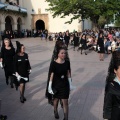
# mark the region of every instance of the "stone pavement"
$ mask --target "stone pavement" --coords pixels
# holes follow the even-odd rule
[[[46,42],[45,40],[40,40],[40,38],[27,38],[22,39],[17,39],[26,46],[26,50],[29,54],[30,61],[32,68],[32,73],[30,76],[30,81],[31,82],[27,83],[25,95],[27,99],[27,100],[24,104],[20,103],[19,98],[19,91],[14,90],[16,89],[11,89],[10,86],[5,85],[5,79],[3,70],[0,67],[0,99],[2,99],[2,114],[6,114],[8,116],[8,120],[54,120],[53,108],[51,105],[47,104],[47,99],[45,99],[45,94],[46,84],[49,66],[53,50],[54,44],[54,42],[50,41]],[[98,58],[98,54],[95,52],[89,52],[87,56],[83,55],[76,51],[73,51],[72,46],[70,46],[69,49],[69,54],[71,62],[72,75],[73,83],[77,88],[73,91],[71,93],[69,101],[69,120],[103,120],[102,115],[103,106],[105,81],[111,55],[107,56],[106,54],[104,62],[100,62]],[[60,120],[63,120],[63,111],[59,105],[59,108]],[[15,40],[12,40],[14,44],[15,44]]]

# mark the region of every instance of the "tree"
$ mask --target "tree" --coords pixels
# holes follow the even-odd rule
[[[74,19],[80,19],[81,17],[81,21],[84,19],[90,19],[92,21],[94,28],[98,28],[99,27],[98,23],[101,16],[106,19],[107,23],[112,20],[113,20],[113,16],[115,13],[116,17],[120,14],[120,0],[46,0],[49,4],[49,8],[47,10],[52,12],[53,13],[53,17],[60,16],[62,17],[60,18],[64,18],[64,17],[72,15],[71,19],[69,20],[71,21],[67,21],[65,22],[71,24]]]
[[[120,27],[120,17],[115,20],[115,25],[116,27]]]

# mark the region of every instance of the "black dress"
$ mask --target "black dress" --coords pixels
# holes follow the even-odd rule
[[[57,41],[54,48],[52,58],[51,60],[49,69],[48,74],[47,84],[46,88],[45,97],[49,100],[47,101],[51,104],[50,102],[52,101],[53,97],[49,92],[48,94],[48,87],[50,79],[50,77],[52,70],[51,69],[54,62],[55,59],[56,61],[57,57],[57,55],[59,46],[58,42],[60,41]],[[70,62],[69,55],[68,56],[68,51],[66,52],[66,56],[65,60],[69,62]],[[70,69],[70,74],[71,72],[71,67]],[[66,47],[66,49],[67,49],[67,48]]]
[[[25,77],[29,78],[29,71],[31,68],[30,63],[28,58],[28,54],[26,53],[25,52],[23,56],[19,56],[17,53],[15,56],[15,64],[14,68],[15,72],[17,72],[21,77]],[[25,83],[25,80],[24,79],[20,79],[20,83]]]
[[[78,46],[79,41],[79,37],[74,36],[73,41],[74,41],[74,45],[75,47]]]
[[[12,46],[11,49],[7,49],[4,47],[2,47],[1,50],[1,57],[3,60],[3,64],[6,78],[8,78],[8,77],[13,75],[14,71],[14,66],[13,68],[14,64],[14,62],[13,64],[14,60],[15,50]]]
[[[98,46],[100,47],[100,50],[98,50],[98,53],[105,53],[104,42],[103,38],[98,38],[97,45]]]
[[[63,99],[68,99],[69,97],[70,88],[69,87],[68,76],[67,78],[68,69],[70,72],[70,62],[69,61],[65,61],[65,62],[61,64],[54,61],[51,66],[51,72],[55,73],[54,74],[52,88],[56,90],[57,92],[54,96],[54,98]]]
[[[66,34],[64,38],[65,42],[65,43],[67,46],[68,47],[69,42],[70,38],[69,34],[68,37]]]
[[[87,48],[87,43],[86,39],[81,39],[80,44],[82,45],[82,49],[86,50]]]

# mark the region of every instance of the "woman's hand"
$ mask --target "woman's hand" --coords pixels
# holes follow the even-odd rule
[[[52,81],[50,79],[48,87],[48,91],[49,93],[54,95],[52,88]]]
[[[32,70],[30,68],[29,73],[30,75],[32,71]]]
[[[21,78],[21,77],[16,71],[16,74],[15,74],[18,80],[19,82]]]

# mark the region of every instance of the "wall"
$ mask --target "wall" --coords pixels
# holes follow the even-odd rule
[[[80,31],[82,30],[82,23],[78,23],[78,20],[74,20],[72,24],[65,24],[65,22],[70,20],[71,16],[65,17],[67,18],[63,18],[57,17],[58,18],[53,18],[51,13],[47,11],[46,12],[46,8],[48,8],[48,4],[49,3],[45,2],[45,0],[23,0],[23,4],[22,2],[24,8],[27,8],[28,14],[28,15],[25,19],[26,23],[25,21],[25,28],[28,29],[32,29],[34,25],[32,25],[33,23],[32,15],[30,14],[33,14],[32,9],[34,10],[34,14],[39,14],[38,10],[39,8],[42,15],[41,16],[44,14],[48,14],[48,20],[45,20],[49,22],[47,23],[46,23],[48,27],[47,27],[50,33],[51,32],[59,32],[59,31],[63,32],[69,29],[72,33],[73,30]],[[91,25],[90,21],[85,20],[84,27],[86,29],[91,29]]]
[[[46,0],[23,0],[23,5],[26,9],[27,7],[28,13],[28,17],[26,19],[26,27],[27,29],[31,29],[32,27],[32,22],[31,24],[32,19],[31,12],[32,14],[32,9],[34,9],[34,13],[37,14],[38,14],[38,9],[42,10],[41,11],[41,14],[48,14],[48,20],[49,18],[48,24],[49,28],[49,32],[57,32],[62,31],[62,32],[67,30],[68,29],[71,31],[75,30],[79,30],[77,29],[81,30],[80,23],[79,25],[78,20],[75,20],[72,24],[68,25],[70,24],[63,24],[67,21],[70,20],[70,17],[63,18],[65,19],[59,17],[55,18],[53,18],[51,13],[46,11],[45,9],[48,8],[48,3],[44,1]]]

